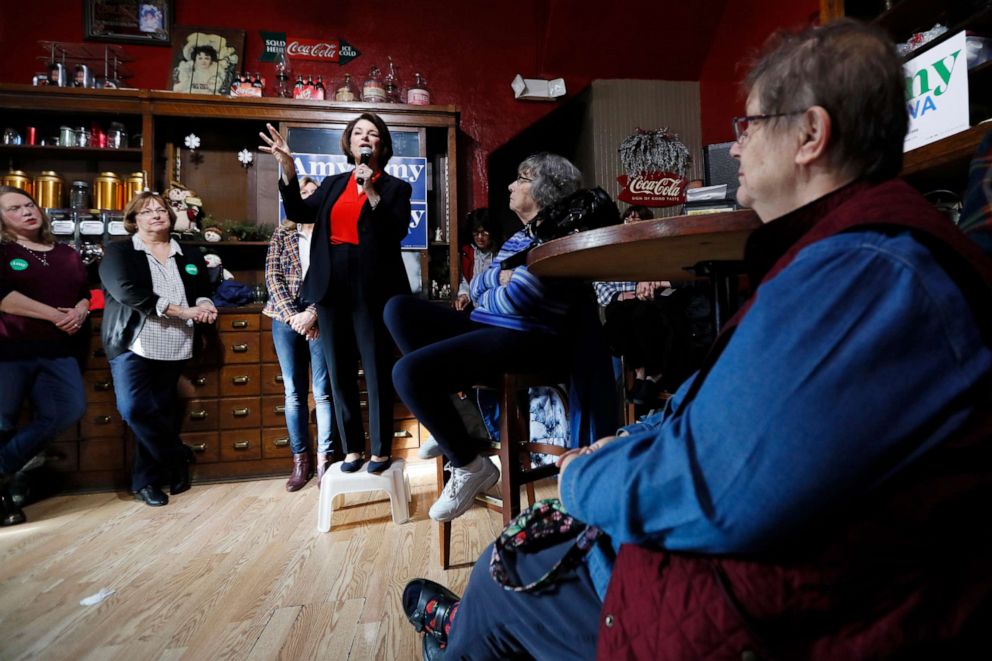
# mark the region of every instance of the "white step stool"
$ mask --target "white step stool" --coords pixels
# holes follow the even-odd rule
[[[369,473],[364,465],[356,472],[346,473],[341,470],[342,462],[335,462],[328,467],[321,480],[317,522],[318,532],[328,532],[331,527],[331,518],[333,510],[333,498],[339,494],[380,490],[387,492],[390,498],[393,523],[400,524],[409,520],[409,503],[411,499],[409,480],[405,472],[405,459],[393,459],[389,468],[378,474]]]

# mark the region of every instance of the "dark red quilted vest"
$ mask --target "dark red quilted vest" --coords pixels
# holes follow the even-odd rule
[[[992,398],[988,386],[974,396],[985,404],[958,434],[909,467],[866,502],[838,513],[758,559],[671,553],[629,545],[622,546],[601,614],[598,656],[605,659],[765,659],[953,658],[977,640],[982,648],[992,621],[992,527],[988,513],[992,504]],[[865,226],[894,226],[913,228],[968,297],[988,339],[992,306],[992,264],[909,186],[896,179],[876,186],[857,183],[816,204],[816,213],[784,232],[767,226],[758,230],[748,248],[750,264],[758,263],[752,282],[766,282],[787,266],[803,247],[839,232]],[[745,306],[727,325],[700,375],[704,377],[749,306]],[[780,246],[769,248],[761,242],[775,233]]]

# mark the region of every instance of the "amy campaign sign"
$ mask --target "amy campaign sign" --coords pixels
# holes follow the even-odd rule
[[[423,157],[393,156],[384,170],[390,175],[408,182],[412,186],[411,205],[411,214],[408,234],[401,244],[402,249],[426,249],[428,244],[427,199],[427,159]],[[343,155],[295,153],[294,159],[297,176],[308,176],[319,183],[328,176],[350,171],[354,168]],[[286,219],[285,212],[280,195],[280,223]]]
[[[969,95],[965,32],[961,32],[905,63],[907,109],[910,121],[903,151],[912,150],[969,128]]]

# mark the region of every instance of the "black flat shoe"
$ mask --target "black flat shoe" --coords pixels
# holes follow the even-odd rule
[[[176,495],[186,491],[191,488],[190,464],[195,463],[195,455],[192,449],[183,443],[183,462],[176,468],[173,482],[170,485],[170,495]]]
[[[439,644],[443,645],[447,643],[447,635],[442,626],[436,629],[430,629],[426,626],[432,621],[443,622],[448,619],[448,612],[461,600],[458,596],[440,584],[427,579],[414,579],[406,585],[402,598],[402,604],[407,617],[418,632],[424,632],[429,636],[435,638]],[[433,599],[437,602],[436,607],[431,614],[426,613],[427,606]]]
[[[346,461],[342,462],[341,467],[341,471],[347,473],[352,473],[356,472],[360,469],[364,462],[363,458],[359,457],[358,459],[351,461]]]
[[[369,473],[378,474],[386,470],[391,464],[391,457],[382,462],[370,460],[367,467],[367,470]]]
[[[158,487],[154,485],[146,485],[135,494],[137,498],[144,501],[146,505],[154,507],[163,506],[168,504],[168,496]]]
[[[5,527],[20,524],[26,522],[26,516],[17,503],[15,502],[6,486],[0,486],[0,526]]]

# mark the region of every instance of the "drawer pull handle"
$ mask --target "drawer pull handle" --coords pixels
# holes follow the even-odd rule
[[[207,445],[206,443],[200,443],[194,444],[189,446],[194,452],[201,453],[205,452]]]
[[[101,416],[97,416],[94,418],[94,422],[101,425],[110,424],[112,420],[111,416],[107,415],[103,415]]]
[[[232,409],[232,415],[235,417],[247,417],[250,413],[250,407],[245,407],[243,408]]]
[[[246,320],[233,320],[231,323],[231,327],[234,329],[245,329],[249,327],[249,322]]]
[[[284,380],[282,374],[277,374],[275,377],[275,382],[280,384],[284,383]]]
[[[232,383],[235,385],[244,385],[248,384],[250,380],[249,376],[245,375],[240,375],[232,378]]]
[[[246,450],[250,448],[250,441],[238,441],[233,443],[233,448],[236,450]]]
[[[236,353],[246,353],[248,350],[248,344],[236,344],[232,346],[232,351]]]
[[[189,416],[191,420],[205,420],[208,416],[208,411],[201,409],[199,410],[195,410],[190,412]]]
[[[273,409],[276,414],[284,414],[285,412],[285,405],[274,405]]]
[[[112,390],[112,382],[108,381],[103,382],[99,382],[94,384],[94,390],[98,392],[104,392]]]
[[[394,438],[412,438],[412,434],[407,430],[398,431],[394,432]]]
[[[289,446],[289,438],[279,438],[273,440],[274,446],[279,448]]]
[[[199,376],[193,381],[194,385],[199,386],[205,386],[207,383],[207,377],[205,376]]]
[[[362,409],[368,408],[368,403],[366,400],[362,400],[361,402],[360,400],[360,408],[364,408]]]

